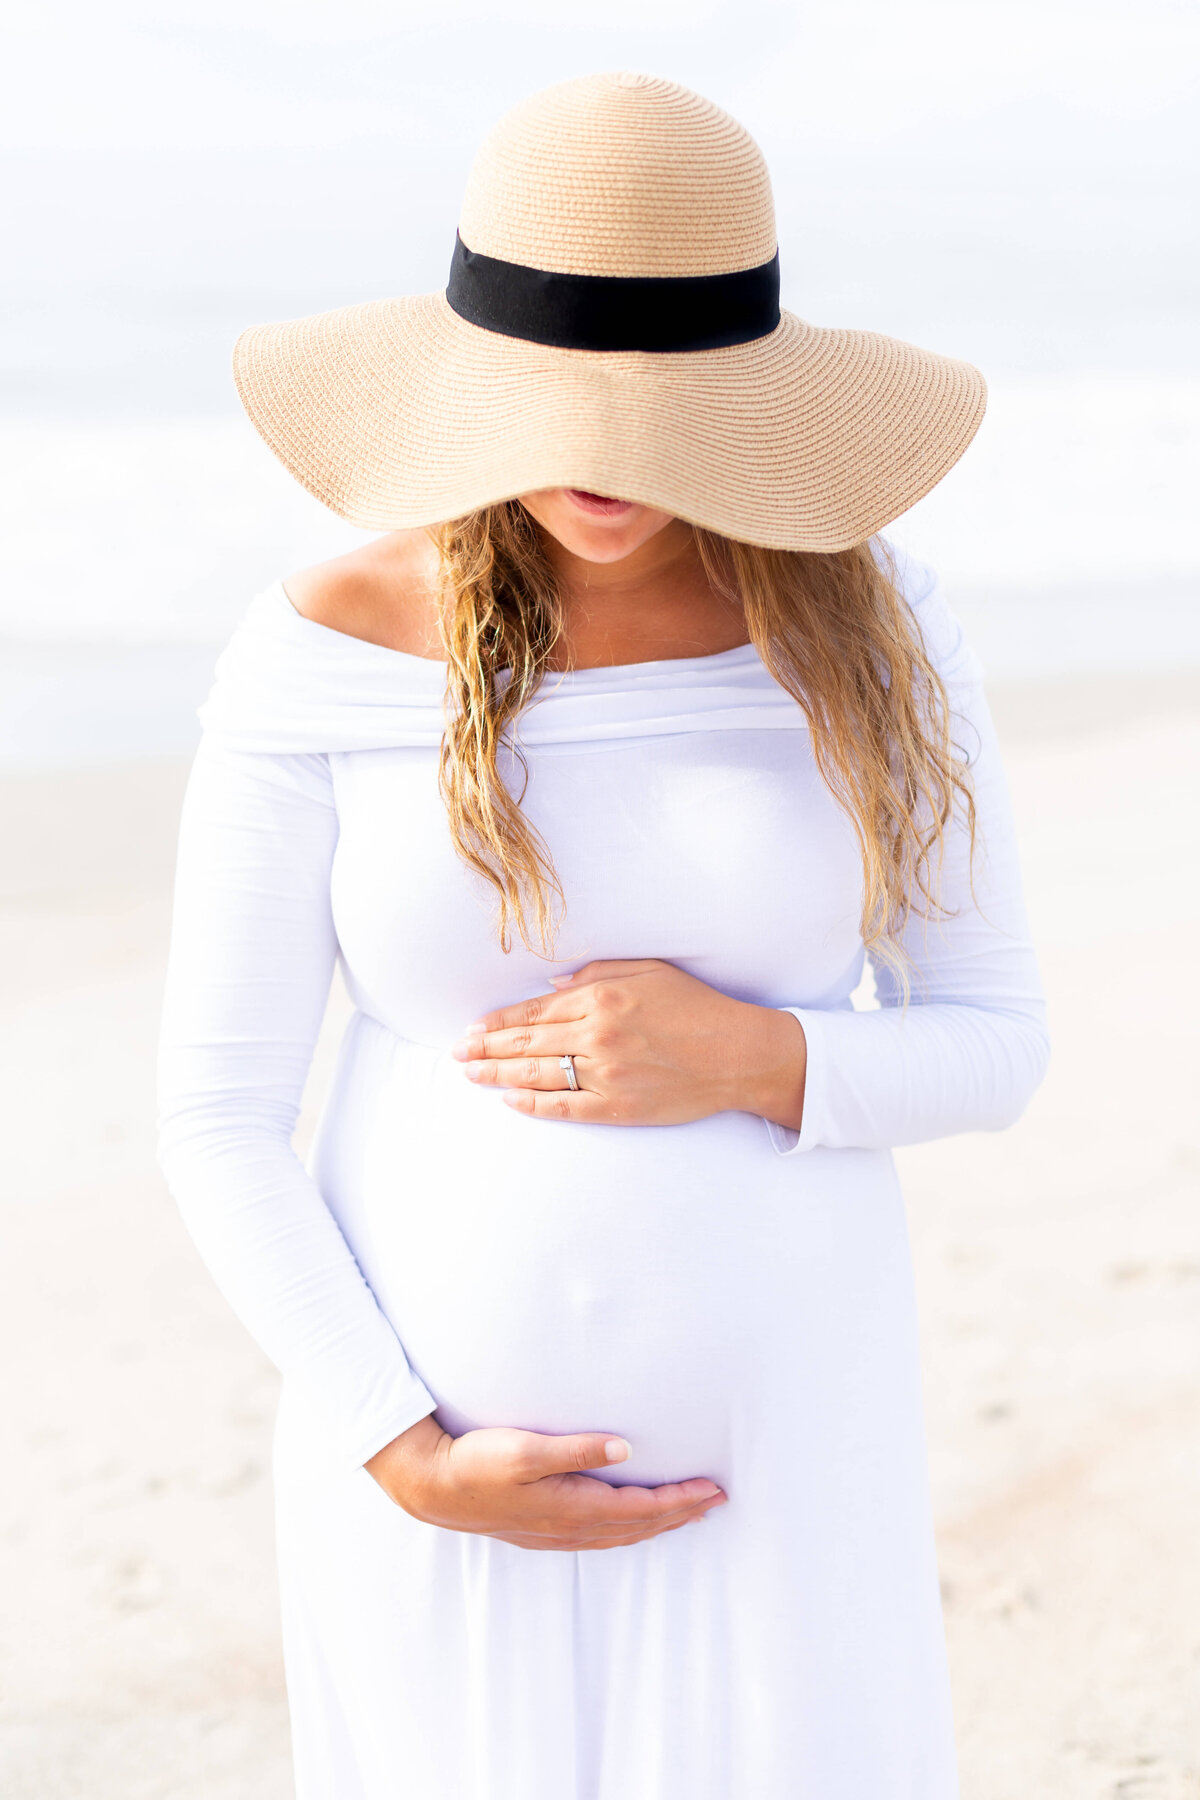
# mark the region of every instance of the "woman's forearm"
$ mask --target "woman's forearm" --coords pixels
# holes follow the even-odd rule
[[[807,1043],[802,1025],[792,1012],[749,1004],[742,1006],[743,1035],[730,1061],[735,1075],[731,1109],[749,1112],[791,1130],[799,1131],[803,1122],[807,1065]]]

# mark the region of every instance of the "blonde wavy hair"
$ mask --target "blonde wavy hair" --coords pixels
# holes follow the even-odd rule
[[[899,939],[915,909],[925,919],[944,910],[936,896],[946,829],[958,801],[964,809],[973,861],[977,824],[968,764],[953,742],[947,692],[899,588],[894,562],[882,539],[830,554],[763,549],[694,527],[698,557],[713,589],[743,609],[748,632],[769,671],[807,712],[815,760],[829,788],[852,822],[862,857],[864,894],[861,927],[863,942],[894,971],[907,1002],[911,959]],[[440,629],[449,665],[439,783],[457,853],[497,891],[499,941],[508,953],[514,923],[529,950],[549,957],[566,904],[548,847],[521,810],[529,770],[518,749],[512,752],[524,774],[519,793],[508,790],[497,763],[505,734],[537,689],[563,636],[563,597],[534,520],[518,499],[475,510],[432,531],[440,556]]]

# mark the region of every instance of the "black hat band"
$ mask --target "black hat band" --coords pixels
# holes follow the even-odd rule
[[[497,259],[469,249],[457,235],[446,297],[452,309],[471,324],[512,337],[549,346],[594,351],[644,351],[674,353],[716,349],[753,341],[771,333],[780,323],[778,253],[758,267],[712,276],[620,277],[551,272]]]

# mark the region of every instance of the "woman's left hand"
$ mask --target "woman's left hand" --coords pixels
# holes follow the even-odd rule
[[[549,1119],[624,1125],[682,1124],[727,1110],[748,1111],[799,1130],[802,1118],[806,1060],[804,1031],[792,1013],[734,1000],[665,961],[594,961],[569,976],[551,977],[558,991],[496,1011],[469,1025],[453,1052],[474,1082],[506,1088],[504,1099],[518,1111]],[[572,1092],[559,1058],[572,1055],[580,1091]]]

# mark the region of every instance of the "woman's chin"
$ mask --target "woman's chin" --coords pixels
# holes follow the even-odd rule
[[[519,496],[528,513],[569,553],[593,564],[616,562],[633,553],[672,522],[672,515],[634,501],[588,489],[562,487]]]

